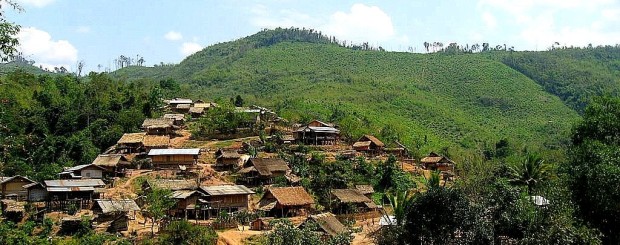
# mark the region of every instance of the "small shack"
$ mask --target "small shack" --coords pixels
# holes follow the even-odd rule
[[[37,182],[22,186],[27,190],[27,200],[30,202],[39,202],[47,200],[47,193],[48,195],[46,188],[40,183],[35,183]]]
[[[59,178],[62,179],[103,179],[103,174],[106,169],[100,166],[93,164],[86,164],[84,165],[80,165],[68,168],[65,168],[63,172],[59,173]]]
[[[142,129],[146,131],[146,134],[151,135],[168,135],[172,134],[175,128],[174,124],[174,120],[170,119],[158,118],[149,118],[145,119],[141,127]]]
[[[132,220],[136,218],[136,212],[141,210],[134,200],[126,199],[114,200],[106,199],[99,199],[94,202],[92,209],[94,214],[96,215],[94,221],[97,223],[96,230],[102,229],[108,232],[114,233],[121,231],[127,231],[129,226],[129,220]]]
[[[143,140],[143,145],[146,151],[148,152],[153,149],[165,149],[169,147],[170,143],[170,137],[167,135],[146,135]]]
[[[446,157],[433,152],[432,152],[426,157],[422,158],[420,162],[422,166],[426,169],[436,171],[434,170],[443,171],[447,171],[454,172],[455,164],[454,162]]]
[[[149,151],[148,156],[151,159],[154,166],[161,169],[177,169],[181,166],[188,167],[194,167],[197,163],[200,152],[200,148],[192,148],[188,149],[153,149]]]
[[[104,175],[114,177],[119,176],[123,176],[125,171],[124,170],[131,167],[131,163],[124,155],[120,154],[101,154],[91,163],[95,165],[104,168]]]
[[[364,135],[353,144],[353,148],[357,151],[374,154],[382,152],[383,148],[385,144],[375,137],[371,135]]]
[[[185,115],[183,114],[164,114],[163,118],[165,119],[172,120],[174,126],[183,126],[185,121]]]
[[[279,176],[285,176],[290,169],[287,163],[283,159],[275,158],[250,158],[245,164],[243,169],[237,172],[241,175],[240,181],[244,182],[248,184],[269,184],[273,183],[274,179]]]
[[[142,145],[143,139],[146,134],[147,133],[142,132],[140,133],[126,133],[121,137],[117,143],[116,147],[117,153],[137,153],[142,152]]]
[[[192,118],[197,118],[201,117],[204,113],[205,109],[204,107],[199,107],[193,106],[195,107],[190,107],[189,112]]]
[[[314,215],[310,215],[307,220],[302,223],[299,227],[303,227],[311,223],[317,223],[317,228],[316,232],[322,233],[322,239],[328,239],[332,237],[336,236],[348,230],[346,226],[345,226],[338,220],[334,214],[327,212],[329,213],[325,213]]]
[[[36,183],[36,182],[28,178],[23,176],[17,175],[18,176],[6,177],[0,177],[0,197],[3,199],[14,199],[18,201],[21,200],[27,200],[28,195],[27,190],[24,186],[29,184]]]
[[[264,230],[271,230],[272,228],[271,222],[274,220],[274,217],[260,217],[250,222],[250,229],[253,230],[261,231]]]
[[[170,109],[174,112],[181,113],[187,113],[190,107],[192,106],[193,102],[191,99],[178,98],[174,98],[168,102],[169,104]]]
[[[220,148],[215,153],[216,162],[215,167],[220,169],[224,169],[228,170],[232,169],[237,168],[244,165],[240,162],[242,156],[236,151],[229,150],[225,150]]]
[[[288,217],[302,215],[308,212],[312,207],[315,202],[311,195],[302,187],[298,186],[299,187],[272,187],[267,190],[259,202],[259,206],[258,209],[267,212],[270,216],[283,217]]]
[[[345,213],[352,213],[362,211],[366,211],[370,209],[374,209],[378,207],[372,200],[365,196],[360,192],[356,189],[332,189],[331,191],[332,197],[336,200],[332,205],[332,210],[340,214]]]

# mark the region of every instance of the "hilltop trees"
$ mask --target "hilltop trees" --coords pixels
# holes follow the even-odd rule
[[[609,244],[616,244],[620,242],[620,209],[617,208],[620,195],[620,98],[601,97],[596,99],[585,109],[584,120],[576,128],[572,137],[573,145],[570,150],[570,161],[563,166],[573,194],[573,200],[579,205],[579,212],[582,218],[596,227],[604,234],[604,241]]]

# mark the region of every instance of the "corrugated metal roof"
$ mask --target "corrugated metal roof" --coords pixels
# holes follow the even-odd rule
[[[194,102],[190,99],[176,98],[171,100],[170,99],[169,104],[191,104]]]
[[[83,187],[48,187],[46,188],[48,192],[70,192],[89,191],[95,191],[95,188],[93,187],[85,187],[81,186]]]
[[[190,196],[197,192],[198,191],[192,190],[176,190],[178,191],[173,191],[171,195],[171,198],[176,199],[185,199]]]
[[[193,148],[189,149],[151,149],[148,154],[149,156],[164,155],[199,155],[200,149],[198,148]]]
[[[98,199],[100,200],[96,200],[96,205],[98,205],[101,209],[103,213],[122,212],[137,211],[141,210],[139,206],[135,203],[135,201],[129,199],[113,200],[104,200]]]
[[[44,182],[45,186],[50,187],[94,187],[105,186],[105,183],[100,179],[80,179],[78,180],[45,180]]]
[[[252,194],[256,193],[254,192],[245,186],[241,185],[217,185],[215,186],[201,186],[200,188],[206,193],[211,196],[228,195]]]

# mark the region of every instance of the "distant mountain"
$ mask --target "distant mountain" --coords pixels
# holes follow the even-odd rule
[[[26,62],[9,62],[7,63],[0,63],[0,75],[2,75],[19,70],[29,73],[34,74],[42,74],[51,73],[38,67]]]
[[[296,121],[303,121],[313,118],[339,122],[354,137],[364,133],[398,135],[408,145],[418,147],[423,151],[445,147],[477,149],[488,147],[503,138],[522,146],[538,146],[553,148],[565,141],[572,124],[580,118],[578,114],[591,96],[607,93],[616,94],[618,87],[618,47],[555,50],[547,52],[522,52],[496,51],[450,54],[446,52],[419,54],[377,51],[364,46],[344,47],[333,38],[324,36],[315,31],[295,29],[264,30],[254,35],[231,42],[216,44],[192,55],[174,67],[138,68],[121,69],[113,74],[124,79],[150,78],[155,79],[172,79],[180,82],[187,88],[184,95],[199,98],[227,98],[240,95],[248,101],[274,108],[286,117]]]

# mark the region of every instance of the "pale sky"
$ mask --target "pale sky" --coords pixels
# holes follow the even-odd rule
[[[609,45],[620,43],[620,0],[445,0],[441,1],[421,0],[386,1],[317,1],[272,0],[260,1],[231,0],[225,1],[201,0],[172,1],[168,0],[92,0],[17,0],[26,11],[20,13],[4,8],[7,19],[22,26],[20,37],[22,55],[45,67],[64,66],[73,72],[78,61],[83,60],[86,65],[85,70],[102,71],[107,67],[114,69],[113,60],[121,55],[133,57],[141,54],[147,66],[161,63],[178,63],[191,54],[215,43],[230,41],[253,34],[264,28],[286,27],[313,28],[343,40],[352,41],[356,43],[367,42],[374,46],[381,46],[390,51],[407,51],[410,46],[417,52],[424,52],[423,41],[466,44],[489,42],[492,46],[506,44],[518,50],[545,50],[555,42],[568,46]]]

